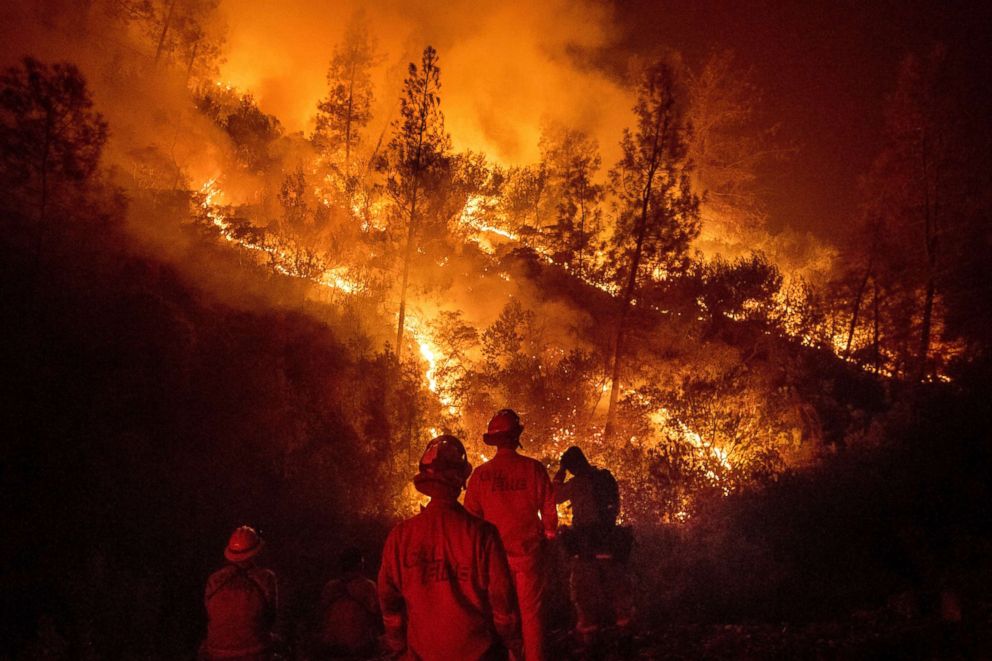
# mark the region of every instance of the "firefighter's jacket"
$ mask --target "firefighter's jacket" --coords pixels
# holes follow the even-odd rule
[[[333,579],[326,584],[321,594],[322,624],[319,639],[323,645],[356,654],[374,647],[381,618],[376,583],[359,574],[352,574],[340,579]]]
[[[397,525],[387,537],[378,582],[378,588],[388,646],[396,653],[406,650],[406,658],[445,661],[486,659],[502,646],[517,652],[520,648],[520,623],[516,599],[506,556],[497,531],[493,525],[470,514],[455,500],[434,498],[419,514]]]
[[[275,623],[278,606],[277,582],[275,574],[270,570],[257,567],[243,567],[231,564],[214,573],[209,577],[205,591],[205,604],[208,616],[207,636],[203,650],[209,658],[219,659],[260,654],[269,649],[272,642],[271,631]]]
[[[553,490],[546,468],[537,460],[519,454],[512,448],[500,448],[493,459],[479,466],[472,474],[465,494],[465,507],[471,513],[493,523],[498,529],[508,557],[529,556],[539,551],[543,538],[554,538],[557,525],[557,514]]]

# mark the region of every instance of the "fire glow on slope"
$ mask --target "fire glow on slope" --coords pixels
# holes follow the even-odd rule
[[[216,178],[211,178],[200,187],[199,192],[202,197],[201,208],[224,240],[248,251],[265,254],[271,259],[274,269],[281,274],[293,277],[303,277],[318,285],[336,290],[348,295],[359,293],[363,289],[361,284],[349,278],[346,267],[327,268],[319,277],[308,277],[298,272],[295,266],[295,256],[287,249],[260,244],[238,236],[219,202],[223,197],[223,191],[218,187]],[[436,395],[449,414],[455,416],[459,414],[453,398],[446,388],[442,388],[438,378],[438,370],[445,358],[430,332],[430,327],[411,314],[405,321],[405,327],[417,344],[421,356],[428,365],[424,376],[430,391]]]
[[[269,256],[278,272],[293,277],[304,277],[293,268],[294,256],[287,250],[259,244],[237,236],[231,223],[218,202],[224,196],[214,179],[210,179],[200,189],[204,212],[225,240],[249,251],[262,252]],[[427,365],[424,375],[425,382],[449,415],[456,417],[460,415],[451,392],[450,384],[442,384],[438,371],[447,359],[432,334],[430,326],[415,315],[407,315],[404,326],[416,344],[420,355]],[[730,468],[727,454],[703,441],[700,436],[679,421],[671,419],[663,408],[653,419],[657,424],[662,438],[673,433],[687,438],[699,453],[715,455],[726,470]],[[484,200],[477,195],[469,198],[461,216],[462,223],[479,233],[474,237],[481,245],[485,245],[479,235],[492,234],[509,241],[518,241],[519,237],[510,231],[486,223],[477,217]],[[347,268],[338,267],[325,270],[318,279],[308,278],[314,283],[349,295],[361,292],[361,285],[347,277]],[[612,294],[612,287],[583,277],[586,282]],[[575,434],[563,431],[556,436],[557,445],[561,444]],[[407,499],[411,505],[421,502],[421,496],[412,491]],[[560,513],[567,522],[570,513],[566,509]],[[550,263],[555,263],[549,255],[541,254]],[[711,471],[710,477],[719,482],[719,477]],[[437,429],[431,429],[430,433],[436,436]],[[635,391],[627,389],[627,394],[632,395]],[[604,393],[610,387],[606,383]],[[493,244],[488,244],[491,253]]]
[[[347,267],[327,268],[318,277],[301,274],[294,266],[294,254],[285,248],[254,242],[237,234],[231,220],[218,203],[224,197],[215,179],[210,179],[200,189],[203,211],[225,240],[247,250],[262,253],[268,256],[277,272],[293,277],[301,277],[347,295],[361,293],[363,285],[349,278]],[[711,466],[706,477],[724,493],[728,493],[727,475],[733,468],[730,452],[709,442],[662,408],[651,416],[658,443],[677,438],[693,449],[699,460]],[[443,369],[447,361],[455,359],[445,355],[435,338],[431,327],[422,314],[406,316],[405,327],[426,366],[423,375],[424,381],[449,416],[458,417],[461,413],[452,394],[454,385],[444,383]],[[469,196],[460,216],[460,223],[469,230],[467,239],[475,242],[489,254],[495,254],[496,248],[492,241],[519,242],[521,237],[506,228],[506,218],[496,211],[495,200],[483,196]],[[801,337],[806,344],[813,344],[813,338],[805,337],[798,323],[793,331],[789,326],[790,317],[797,314],[789,310],[787,302],[783,300],[778,302],[786,319],[786,332]],[[617,292],[613,285],[585,275],[583,281],[615,296]],[[850,360],[842,350],[839,336],[835,336],[831,347],[838,356]],[[570,433],[555,434],[556,444],[571,444]],[[377,222],[381,209],[374,209],[365,222]],[[556,263],[551,256],[539,251],[540,256],[552,265]],[[625,396],[636,396],[636,390],[627,388]],[[419,501],[419,496],[410,493],[410,502]],[[598,254],[594,258],[601,260],[605,257]],[[609,383],[602,387],[608,392]]]
[[[224,240],[251,252],[262,253],[268,256],[274,269],[282,275],[299,278],[305,278],[320,286],[338,290],[345,294],[354,294],[360,292],[362,288],[361,284],[349,278],[346,268],[342,267],[327,269],[316,278],[305,276],[295,265],[297,261],[296,256],[288,249],[256,242],[237,235],[232,224],[217,201],[223,198],[223,191],[217,186],[217,178],[211,178],[200,187],[199,192],[202,197],[201,208]]]
[[[439,401],[446,409],[449,415],[455,416],[459,415],[459,410],[454,404],[454,400],[448,388],[444,387],[439,381],[438,372],[440,365],[444,363],[445,357],[430,333],[428,328],[417,316],[408,315],[405,320],[404,326],[414,339],[417,344],[421,356],[428,365],[425,375],[429,390],[437,396]]]

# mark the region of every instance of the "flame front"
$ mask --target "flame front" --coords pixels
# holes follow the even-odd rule
[[[262,253],[268,256],[275,271],[286,276],[306,279],[319,286],[339,291],[345,294],[356,294],[363,290],[362,284],[349,277],[347,267],[336,267],[327,269],[317,277],[310,277],[300,272],[296,266],[298,255],[284,247],[268,245],[237,236],[229,219],[218,202],[224,194],[217,184],[217,177],[208,179],[198,190],[202,198],[200,205],[205,215],[224,240],[251,252]]]

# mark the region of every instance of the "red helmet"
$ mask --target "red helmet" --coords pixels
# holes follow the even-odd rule
[[[489,445],[499,445],[511,442],[515,445],[520,446],[519,437],[524,428],[517,413],[511,409],[506,408],[499,411],[493,416],[488,425],[487,431],[483,436],[484,442]]]
[[[466,451],[460,440],[450,435],[441,435],[431,440],[428,444],[419,463],[419,471],[413,480],[419,489],[424,482],[438,482],[461,489],[473,470],[468,460]]]
[[[225,558],[232,562],[241,562],[249,559],[257,555],[264,545],[264,541],[255,529],[244,524],[232,533],[224,553]]]

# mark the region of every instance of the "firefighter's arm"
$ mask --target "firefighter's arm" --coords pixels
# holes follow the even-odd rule
[[[494,626],[504,645],[510,651],[512,659],[523,659],[523,647],[521,625],[518,603],[506,555],[498,533],[494,527],[488,525],[482,548],[484,565],[488,571],[488,591]]]
[[[381,568],[378,577],[378,593],[385,633],[385,644],[390,652],[397,655],[401,654],[406,648],[406,618],[405,603],[400,588],[397,574],[399,566],[398,550],[393,533],[388,536],[384,549]]]
[[[543,466],[539,466],[538,473],[539,492],[541,505],[541,517],[546,539],[555,539],[558,522],[557,510],[555,500],[555,491]]]
[[[565,471],[562,467],[556,474],[553,481],[554,499],[555,503],[563,503],[572,500],[574,479],[567,482],[565,480]]]

